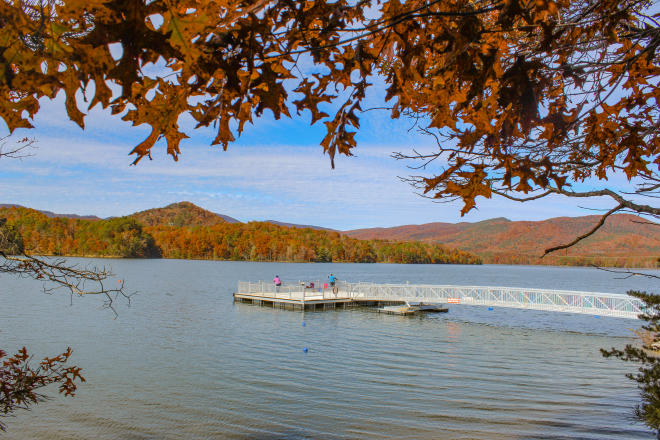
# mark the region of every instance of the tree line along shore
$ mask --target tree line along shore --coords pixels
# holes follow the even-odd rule
[[[335,262],[433,264],[494,264],[658,268],[657,241],[653,236],[651,226],[637,224],[634,216],[613,216],[610,225],[570,250],[553,253],[542,258],[543,248],[578,233],[592,221],[591,217],[553,219],[541,222],[511,222],[505,219],[494,219],[471,224],[434,224],[348,231],[334,231],[315,226],[295,225],[270,221],[242,223],[235,219],[208,211],[189,202],[179,202],[160,208],[155,208],[122,217],[104,219],[52,213],[14,205],[0,206],[0,219],[7,218],[7,225],[21,241],[26,252],[42,255],[117,258],[161,258],[291,262]]]
[[[280,226],[265,222],[231,223],[226,222],[207,225],[193,225],[145,224],[131,216],[94,220],[57,217],[49,217],[34,209],[20,207],[0,208],[0,218],[7,218],[5,227],[13,230],[22,242],[21,248],[29,253],[43,255],[97,257],[205,259],[244,261],[302,262],[402,263],[409,264],[481,264],[481,258],[471,253],[436,244],[408,241],[363,240],[351,238],[334,231]]]

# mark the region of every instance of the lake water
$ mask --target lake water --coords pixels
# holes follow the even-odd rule
[[[310,312],[288,311],[232,302],[238,280],[271,280],[276,273],[285,281],[322,279],[332,272],[345,281],[516,286],[623,293],[630,288],[660,292],[659,282],[644,278],[616,279],[617,275],[593,269],[516,266],[489,266],[346,264],[294,264],[162,260],[75,260],[79,264],[111,265],[118,278],[125,279],[130,290],[139,290],[130,307],[120,301],[116,320],[109,311],[100,309],[101,298],[74,298],[72,306],[66,294],[44,295],[39,282],[0,277],[0,347],[11,352],[24,345],[38,357],[60,353],[68,346],[74,347],[73,363],[84,368],[86,380],[74,399],[57,397],[9,419],[6,439],[485,439],[652,439],[651,433],[632,418],[632,409],[639,397],[635,384],[623,376],[635,367],[615,359],[603,359],[598,348],[626,345],[639,321],[523,310],[452,305],[449,313],[419,317],[384,316],[367,309]]]

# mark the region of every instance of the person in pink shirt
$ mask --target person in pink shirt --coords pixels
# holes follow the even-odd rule
[[[282,283],[281,284],[281,280],[277,274],[273,280],[273,281],[276,287],[276,292],[279,292],[279,287],[280,287]]]

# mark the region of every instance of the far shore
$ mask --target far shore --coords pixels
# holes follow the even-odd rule
[[[600,263],[605,259],[616,260],[621,260],[623,257],[601,257],[569,256],[553,257],[563,259],[584,260],[584,264],[554,264],[548,259],[548,263],[542,263],[536,264],[528,262],[514,263],[516,262],[495,262],[485,261],[480,264],[446,263],[401,263],[379,262],[325,261],[276,260],[251,260],[229,259],[199,258],[144,257],[126,257],[115,255],[93,255],[95,254],[77,255],[39,254],[38,256],[53,258],[83,258],[106,259],[115,259],[126,260],[130,259],[145,260],[162,260],[205,261],[224,261],[258,263],[281,263],[330,264],[334,263],[341,264],[386,264],[409,265],[485,265],[508,266],[534,266],[557,267],[585,267],[615,269],[640,270],[660,270],[659,265],[652,265],[655,261],[654,257],[644,257],[646,256],[632,257],[636,260],[643,259],[648,259],[649,266],[633,266],[617,265],[595,264],[595,259],[601,260]],[[521,255],[521,257],[532,257],[534,256]]]

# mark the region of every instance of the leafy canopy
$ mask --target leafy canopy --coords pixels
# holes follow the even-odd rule
[[[408,156],[427,161],[439,159],[443,166],[437,175],[412,179],[432,198],[462,198],[464,214],[475,206],[475,198],[546,190],[534,198],[554,193],[576,196],[571,184],[593,178],[606,180],[615,171],[643,184],[635,189],[643,195],[659,189],[660,143],[658,136],[658,48],[660,37],[657,16],[648,15],[653,3],[645,0],[348,0],[278,1],[256,0],[67,0],[0,0],[0,115],[11,130],[30,126],[42,97],[52,98],[63,91],[68,117],[83,127],[85,115],[79,107],[100,105],[134,124],[151,126],[151,134],[132,150],[136,163],[149,154],[157,140],[165,139],[168,153],[177,159],[185,134],[178,125],[182,115],[192,116],[198,127],[215,126],[218,132],[212,143],[228,146],[248,123],[268,109],[276,118],[309,111],[312,123],[323,121],[328,131],[320,143],[333,162],[337,153],[349,155],[356,145],[355,132],[372,75],[384,78],[392,118],[408,115],[426,123],[420,127],[438,139],[438,152]],[[607,188],[578,196],[606,195],[618,201],[615,210],[626,209],[658,215],[659,208],[644,205]]]

